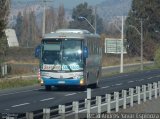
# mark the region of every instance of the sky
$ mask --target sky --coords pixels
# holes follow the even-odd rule
[[[71,9],[75,7],[79,4],[85,2],[86,2],[90,5],[93,6],[97,4],[99,4],[104,1],[106,0],[46,0],[48,5],[52,2],[53,4],[54,2],[55,9],[57,5],[59,7],[60,4],[63,4],[65,8],[70,8]],[[19,3],[19,4],[23,3],[27,4],[25,3],[30,3],[32,1],[32,4],[34,4],[34,1],[37,3],[37,2],[42,3],[43,0],[16,0],[11,0],[11,3]],[[24,1],[26,2],[23,2]]]
[[[63,3],[64,7],[67,8],[73,8],[77,6],[77,5],[81,3],[86,2],[90,5],[95,5],[100,3],[106,0],[53,0],[55,5],[59,6],[59,5]]]

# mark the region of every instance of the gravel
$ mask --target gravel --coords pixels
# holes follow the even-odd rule
[[[152,98],[152,100],[147,100],[146,102],[142,102],[141,100],[141,104],[137,105],[139,104],[134,104],[133,107],[127,107],[127,109],[122,109],[118,112],[123,113],[160,113],[160,97],[156,98],[158,99]]]

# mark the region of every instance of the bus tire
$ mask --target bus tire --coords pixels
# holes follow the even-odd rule
[[[87,86],[85,84],[84,86],[80,86],[80,90],[85,91],[87,90]]]
[[[46,91],[50,91],[51,90],[51,86],[49,85],[45,85],[45,89]]]
[[[94,87],[92,88],[98,88],[99,87],[98,82],[98,81],[90,86]]]

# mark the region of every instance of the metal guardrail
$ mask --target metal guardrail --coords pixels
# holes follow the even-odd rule
[[[111,111],[113,111],[118,112],[120,108],[126,109],[128,105],[129,106],[132,107],[134,104],[135,103],[141,104],[142,100],[144,102],[146,102],[146,100],[151,100],[153,97],[156,98],[159,96],[160,96],[160,80],[159,82],[155,82],[150,84],[139,86],[134,87],[136,88],[130,88],[127,90],[123,90],[119,92],[115,92],[111,94],[107,94],[99,96],[93,97],[91,99],[91,89],[88,89],[87,92],[87,98],[83,100],[77,101],[72,102],[65,105],[61,105],[49,108],[44,108],[43,110],[39,110],[34,112],[28,112],[24,114],[17,114],[12,114],[9,119],[55,119],[69,119],[73,118],[77,119],[82,118],[91,118],[96,116],[100,116],[101,113],[111,113]],[[7,117],[8,118],[10,116],[6,115],[2,115],[2,119]]]

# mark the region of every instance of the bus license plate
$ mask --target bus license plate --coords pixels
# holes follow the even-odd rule
[[[58,81],[59,84],[65,84],[65,81]]]

